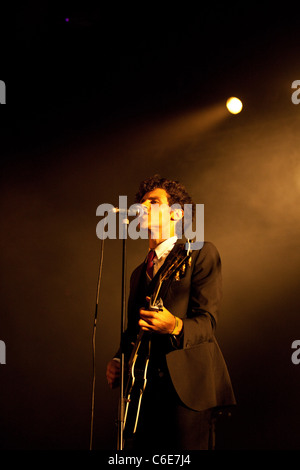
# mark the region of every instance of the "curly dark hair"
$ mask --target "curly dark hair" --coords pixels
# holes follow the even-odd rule
[[[167,194],[169,206],[171,206],[174,204],[179,204],[183,210],[185,204],[190,204],[192,207],[192,218],[194,217],[195,211],[195,205],[191,197],[188,193],[186,189],[183,184],[178,181],[169,179],[162,177],[158,174],[154,174],[156,175],[147,178],[140,183],[138,191],[135,196],[135,202],[140,203],[144,195],[149,192],[157,188],[160,188],[165,190]],[[183,218],[182,221],[183,224]]]

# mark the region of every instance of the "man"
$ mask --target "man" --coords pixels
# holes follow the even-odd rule
[[[214,420],[214,411],[236,404],[226,365],[214,335],[219,313],[221,295],[221,261],[217,250],[211,242],[205,242],[200,250],[192,250],[189,263],[185,263],[184,271],[173,275],[163,283],[160,292],[163,304],[160,310],[150,310],[149,300],[157,284],[160,273],[183,253],[185,244],[176,237],[178,225],[184,219],[184,205],[193,203],[183,185],[178,182],[156,176],[143,180],[135,199],[142,204],[146,211],[141,221],[141,227],[147,227],[149,235],[149,253],[154,253],[153,272],[149,272],[148,259],[135,269],[131,276],[128,306],[128,323],[122,344],[126,357],[130,352],[130,345],[141,330],[151,338],[151,348],[150,359],[147,371],[147,384],[142,398],[140,414],[133,447],[142,450],[206,450],[212,448],[212,424]],[[120,363],[117,356],[108,364],[106,374],[108,383],[112,389],[118,384],[120,375]],[[160,217],[152,217],[155,207],[161,207]],[[153,223],[153,219],[159,222]]]

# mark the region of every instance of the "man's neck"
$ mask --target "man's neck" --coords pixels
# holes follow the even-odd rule
[[[160,244],[166,240],[174,236],[175,234],[175,230],[173,226],[171,226],[169,236],[166,238],[152,238],[151,235],[152,235],[150,229],[148,233],[149,235],[149,247],[150,249],[154,249]]]
[[[149,241],[149,249],[155,249],[157,252],[158,254],[157,248],[161,246],[168,247],[166,246],[170,247],[170,246],[175,244],[178,238],[176,237],[178,236],[172,236],[172,237],[161,239],[157,239]],[[159,249],[159,253],[161,251],[160,247]]]
[[[150,249],[154,249],[161,243],[167,239],[151,239],[150,237],[149,242],[149,247]]]

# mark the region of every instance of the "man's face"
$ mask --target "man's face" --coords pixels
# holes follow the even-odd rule
[[[151,238],[156,239],[164,239],[172,236],[173,225],[167,192],[161,188],[157,188],[145,194],[140,202],[144,206],[145,212],[141,218],[140,216],[140,222],[141,228],[148,229],[151,233]]]

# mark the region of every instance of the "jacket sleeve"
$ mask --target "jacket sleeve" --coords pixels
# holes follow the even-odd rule
[[[219,254],[215,246],[211,242],[206,242],[201,250],[197,253],[191,277],[191,283],[189,303],[186,318],[183,319],[183,336],[182,347],[185,348],[191,347],[204,341],[208,341],[213,337],[218,318],[220,303],[222,296],[221,262]]]

